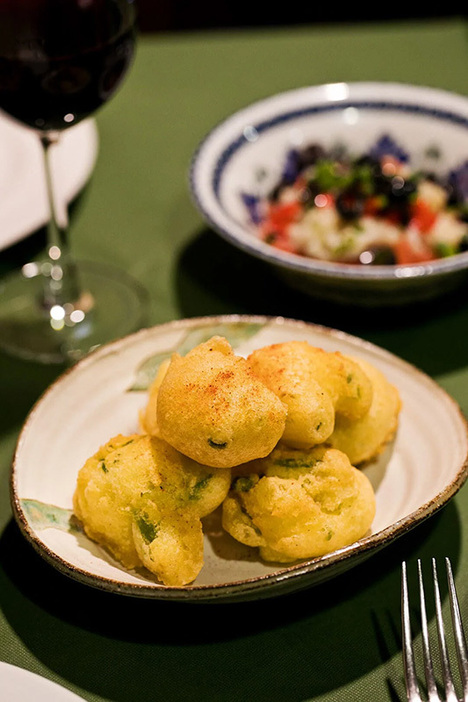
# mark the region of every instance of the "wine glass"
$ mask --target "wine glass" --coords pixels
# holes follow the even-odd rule
[[[44,171],[50,207],[50,218],[46,250],[39,260],[30,262],[0,282],[0,348],[19,357],[47,363],[73,362],[101,344],[134,330],[143,324],[146,302],[145,289],[124,272],[101,264],[77,263],[70,252],[67,207],[55,194],[52,152],[60,142],[61,134],[92,114],[115,94],[132,63],[136,37],[136,14],[133,0],[0,0],[0,109],[37,133],[44,157]]]

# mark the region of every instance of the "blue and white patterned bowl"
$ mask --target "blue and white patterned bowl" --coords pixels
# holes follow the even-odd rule
[[[317,142],[327,147],[342,145],[353,154],[367,153],[383,138],[388,138],[409,156],[411,169],[426,168],[442,175],[452,171],[466,174],[468,159],[468,98],[453,93],[425,87],[394,83],[359,82],[327,84],[292,90],[261,100],[235,113],[213,129],[203,140],[193,157],[190,170],[190,189],[194,203],[210,226],[228,241],[248,253],[273,265],[292,285],[316,296],[343,302],[378,305],[399,304],[431,298],[462,283],[468,277],[468,252],[426,263],[409,265],[361,266],[315,260],[276,249],[260,240],[246,202],[266,195],[279,180],[285,157],[290,149]]]

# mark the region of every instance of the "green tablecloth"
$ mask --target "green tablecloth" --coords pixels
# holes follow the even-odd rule
[[[286,288],[264,265],[231,248],[206,227],[192,205],[187,189],[187,170],[192,153],[205,133],[228,114],[256,99],[286,89],[331,81],[388,80],[423,84],[468,94],[468,39],[465,21],[439,22],[142,36],[134,68],[119,95],[97,115],[101,146],[95,172],[73,214],[73,243],[77,255],[125,267],[148,288],[151,298],[149,325],[185,317],[222,313],[278,314],[324,324],[367,338],[422,368],[449,391],[468,415],[468,298],[465,290],[449,300],[388,314],[354,313],[312,301]],[[12,520],[8,494],[10,461],[20,427],[33,402],[61,370],[0,357],[0,658],[58,682],[92,702],[202,701],[329,702],[381,702],[405,699],[401,662],[399,584],[401,559],[449,555],[453,561],[463,609],[468,613],[468,486],[439,514],[367,562],[331,582],[293,596],[254,603],[223,605],[170,604],[115,596],[84,587],[59,574],[31,550]],[[0,256],[2,270],[22,262],[34,245],[34,237]]]

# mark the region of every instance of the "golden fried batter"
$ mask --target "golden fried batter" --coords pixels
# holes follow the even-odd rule
[[[267,455],[275,446],[283,433],[286,419],[286,408],[276,395],[253,375],[246,360],[235,354],[226,339],[222,337],[213,337],[208,341],[197,346],[183,357],[174,354],[159,388],[157,399],[157,425],[161,437],[178,450],[202,464],[217,467],[230,467]]]
[[[258,549],[265,561],[288,562],[320,556],[352,543],[369,532],[375,513],[375,497],[370,481],[354,466],[377,457],[396,432],[401,404],[398,391],[377,368],[365,361],[315,347],[304,341],[283,342],[258,349],[246,359],[236,355],[226,339],[217,335],[183,356],[176,354],[161,365],[148,393],[147,405],[140,413],[141,434],[114,437],[97,451],[80,470],[73,501],[74,510],[88,536],[103,546],[127,568],[145,567],[167,586],[183,586],[195,580],[203,565],[203,533],[201,520],[222,504],[223,528],[237,541]]]
[[[220,505],[228,492],[230,483],[230,470],[214,470],[193,461],[156,437],[135,434],[130,436],[116,436],[89,458],[79,472],[73,503],[75,514],[82,523],[86,534],[92,539],[105,547],[128,569],[143,565],[167,585],[183,585],[194,580],[203,565],[203,538],[200,518],[210,513]]]
[[[159,436],[159,431],[157,423],[157,397],[159,392],[159,388],[168,368],[171,359],[166,359],[160,366],[152,383],[149,389],[148,396],[148,400],[146,406],[143,411],[140,412],[140,425],[143,432],[155,436]]]
[[[353,359],[338,352],[327,352],[320,348],[314,347],[304,342],[294,342],[298,344],[303,343],[307,351],[313,375],[322,388],[330,395],[337,415],[346,417],[352,420],[359,419],[367,413],[371,405],[373,391],[371,382],[364,370]]]
[[[375,496],[368,478],[360,471],[353,467],[345,454],[337,450],[321,446],[306,450],[293,449],[280,445],[267,457],[244,466],[234,479],[232,488],[223,504],[223,527],[237,540],[247,545],[259,548],[261,557],[269,561],[286,562],[320,556],[345,546],[364,536],[371,526],[375,513]]]
[[[327,440],[328,444],[346,453],[353,465],[358,465],[376,458],[393,438],[397,429],[399,415],[401,408],[401,400],[397,388],[391,384],[382,372],[368,362],[361,359],[355,359],[370,379],[373,386],[373,399],[370,409],[362,418],[352,421],[345,417],[337,417],[335,428],[332,434]]]
[[[333,353],[317,348],[304,341],[292,341],[267,346],[254,351],[247,359],[255,375],[271,390],[276,394],[287,407],[288,412],[282,441],[293,448],[308,448],[326,441],[333,432],[336,414],[354,419],[361,417],[368,411],[372,400],[372,385],[363,370],[351,359],[337,352]]]
[[[134,542],[138,554],[143,564],[154,573],[167,585],[184,585],[193,581],[200,571],[203,565],[203,534],[201,520],[189,511],[166,512],[155,502],[148,500],[133,521],[132,528]]]

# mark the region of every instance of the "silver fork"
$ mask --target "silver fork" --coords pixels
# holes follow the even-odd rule
[[[461,700],[457,697],[448,655],[437,571],[436,560],[432,558],[432,570],[437,629],[444,693],[444,697],[440,696],[436,682],[430,646],[421,560],[417,561],[419,587],[421,626],[423,655],[427,694],[427,698],[422,698],[418,683],[412,641],[406,562],[402,562],[402,590],[401,597],[403,657],[407,696],[408,702],[421,702],[426,699],[430,702],[468,702],[468,658],[466,641],[463,629],[451,565],[449,558],[445,558],[452,624],[463,693]]]

